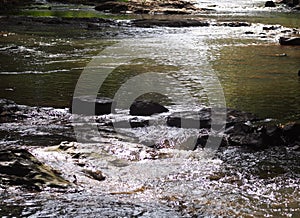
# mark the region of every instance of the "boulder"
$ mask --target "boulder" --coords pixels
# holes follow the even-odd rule
[[[231,129],[226,131],[227,136],[228,140],[228,144],[231,146],[239,146],[251,148],[257,150],[264,147],[265,148],[262,137],[261,132],[256,130],[255,128],[250,126],[243,123],[241,123],[234,125]]]
[[[114,112],[113,107],[114,109],[114,103],[112,99],[104,97],[100,97],[94,98],[91,96],[81,96],[79,97],[74,97],[70,109],[71,113],[75,114],[92,115],[100,115],[109,114]]]
[[[282,129],[284,138],[288,144],[293,144],[296,140],[300,141],[300,123],[292,122],[294,123],[289,123],[285,125]]]
[[[265,7],[276,7],[276,4],[272,1],[268,1],[265,3]]]
[[[130,115],[143,116],[150,116],[154,114],[166,112],[170,111],[169,110],[160,104],[156,102],[152,101],[148,101],[144,100],[145,101],[138,100],[136,101],[134,101],[130,107]]]
[[[30,152],[25,149],[12,147],[0,147],[0,185],[16,185],[31,189],[40,190],[45,186],[60,188],[66,188],[70,183],[61,177],[59,173],[53,170],[36,159]]]
[[[279,39],[279,43],[282,45],[287,45],[300,46],[300,37],[294,37],[290,38],[284,37],[280,37]]]

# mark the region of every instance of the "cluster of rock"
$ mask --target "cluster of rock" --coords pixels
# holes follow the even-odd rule
[[[299,0],[283,0],[275,2],[273,1],[266,1],[265,6],[266,7],[276,7],[278,3],[280,6],[280,4],[284,4],[288,6],[289,7],[293,8],[295,10],[300,10]]]
[[[296,146],[295,148],[300,145],[300,123],[290,123],[283,126],[275,124],[270,124],[249,113],[228,108],[224,110],[226,113],[226,128],[223,134],[222,146],[240,146],[258,150],[276,146]],[[198,111],[188,111],[166,114],[166,125],[171,127],[200,129],[201,130],[206,129],[206,134],[200,133],[198,142],[195,146],[196,149],[198,145],[204,146],[208,137],[215,134],[218,130],[211,131],[212,127],[212,108],[203,108]],[[158,103],[151,101],[134,101],[130,107],[129,114],[133,116],[150,116],[155,114],[168,112],[168,109]],[[134,119],[127,120],[128,126],[125,120],[123,126],[121,122],[117,124],[118,127],[131,128],[148,126],[150,122],[146,119]],[[92,102],[94,102],[97,109],[95,115],[101,115],[111,113],[105,109],[107,109],[107,102],[101,103],[101,99]],[[103,110],[100,109],[103,104]],[[113,103],[111,99],[111,107]]]
[[[98,4],[95,8],[96,10],[101,11],[113,13],[120,13],[151,14],[182,14],[180,15],[188,14],[192,14],[201,11],[201,9],[197,7],[190,1],[181,0],[165,1],[161,1],[149,0],[145,1],[139,0],[133,0],[129,1],[111,1],[105,2]]]
[[[300,151],[300,123],[290,123],[286,125],[281,125],[269,124],[259,119],[253,114],[226,108],[226,127],[224,133],[215,133],[219,130],[213,130],[212,119],[212,108],[202,108],[197,111],[191,111],[172,113],[164,106],[152,101],[139,101],[134,102],[129,109],[129,113],[132,117],[129,128],[146,127],[150,125],[147,119],[156,114],[162,114],[166,119],[166,125],[175,128],[188,128],[199,129],[199,133],[197,142],[194,147],[195,150],[199,147],[204,147],[211,137],[222,137],[222,141],[221,146],[240,146],[248,149],[257,150],[265,149],[276,146],[288,146],[295,150]],[[33,189],[40,190],[47,186],[61,188],[69,186],[70,182],[66,181],[60,174],[39,161],[27,150],[19,146],[0,145],[0,189],[9,185],[20,185],[24,187]],[[18,119],[25,119],[29,109],[25,106],[18,105],[11,101],[2,99],[0,102],[0,118],[1,122],[19,122]],[[99,99],[95,100],[85,97],[80,101],[91,101],[87,104],[95,104],[97,114],[108,114],[112,111],[107,109],[112,106],[113,101],[108,99],[103,100]],[[105,178],[100,171],[95,171],[87,170],[83,172],[90,178],[101,181]],[[152,149],[158,149],[163,147],[152,146]],[[142,116],[144,119],[137,119]],[[259,123],[254,125],[255,121]],[[61,147],[58,149],[65,149]]]

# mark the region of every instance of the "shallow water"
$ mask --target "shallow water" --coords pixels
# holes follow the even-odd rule
[[[120,27],[107,27],[95,30],[70,27],[50,26],[25,27],[21,25],[13,25],[0,30],[11,32],[0,38],[0,97],[14,100],[20,104],[37,106],[68,107],[80,75],[105,66],[109,69],[115,68],[98,91],[103,95],[119,98],[125,102],[130,101],[130,92],[137,90],[147,91],[151,87],[170,94],[170,99],[159,99],[173,112],[196,108],[200,105],[220,105],[225,100],[226,106],[254,113],[264,118],[276,119],[280,122],[299,119],[300,85],[297,73],[300,68],[300,47],[279,46],[277,41],[281,31],[299,27],[299,13],[290,14],[262,9],[262,1],[222,1],[214,8],[218,11],[202,14],[205,19],[250,21],[254,23],[249,27],[232,27],[217,26],[190,28],[155,28],[151,29]],[[62,141],[73,141],[71,115],[65,110],[42,108],[39,112],[22,122],[1,123],[1,133],[10,130],[1,140],[1,144],[27,145],[39,159],[60,171],[71,181],[77,176],[77,185],[65,191],[49,190],[38,193],[11,188],[7,189],[0,187],[0,216],[26,216],[66,217],[72,215],[80,217],[93,217],[97,216],[114,217],[189,217],[193,216],[228,217],[299,217],[299,179],[300,172],[299,153],[288,148],[277,148],[259,152],[246,152],[237,148],[222,150],[213,157],[204,150],[189,151],[176,149],[153,150],[140,143],[151,139],[163,143],[166,138],[178,143],[196,133],[192,130],[181,130],[157,124],[149,128],[123,129],[116,133],[111,127],[103,126],[93,139],[99,143],[62,143],[71,147],[65,152],[49,146],[58,144]],[[162,80],[154,84],[134,82],[134,89],[125,83],[132,79],[142,77],[146,72]],[[89,178],[82,173],[82,168],[102,170],[107,179],[100,182]],[[105,116],[99,119],[123,120],[128,111],[123,108],[118,116]],[[264,31],[261,23],[284,25],[276,30]],[[69,14],[79,16],[84,11],[94,12],[87,8],[76,10],[72,6]],[[90,86],[80,86],[79,92],[89,91]],[[212,4],[208,1],[198,1],[205,7]],[[219,83],[223,89],[224,95],[219,93]],[[81,154],[79,159],[74,158],[74,154]],[[78,161],[85,163],[84,167],[79,166]],[[102,79],[96,76],[85,79]],[[84,132],[93,134],[89,128]],[[254,34],[244,34],[249,30]],[[81,126],[81,122],[72,124]],[[124,64],[115,66],[125,60]],[[132,136],[139,140],[133,141]]]

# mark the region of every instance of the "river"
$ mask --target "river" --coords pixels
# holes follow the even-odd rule
[[[161,141],[167,138],[177,144],[194,134],[194,130],[183,130],[157,125],[153,127],[114,131],[106,127],[92,138],[98,143],[63,142],[72,148],[65,153],[47,146],[58,144],[71,134],[71,115],[64,109],[69,107],[75,90],[86,92],[86,83],[80,83],[83,74],[89,77],[95,64],[103,70],[103,63],[112,72],[100,86],[99,95],[113,98],[126,99],[131,91],[140,90],[145,93],[154,88],[159,93],[163,91],[158,84],[134,83],[134,89],[125,82],[135,78],[143,78],[144,73],[160,78],[171,94],[170,99],[155,95],[148,96],[168,105],[171,113],[199,105],[208,106],[224,106],[253,113],[264,119],[278,123],[300,120],[300,81],[297,74],[300,69],[300,47],[280,46],[277,39],[300,27],[300,12],[288,12],[286,8],[266,9],[262,0],[244,1],[223,0],[216,3],[208,1],[197,1],[201,7],[212,9],[192,17],[207,20],[212,24],[206,27],[172,28],[167,27],[139,28],[124,25],[102,27],[98,29],[75,28],[71,25],[22,25],[15,23],[0,29],[5,35],[0,36],[0,98],[10,99],[21,105],[38,106],[60,114],[67,123],[62,129],[51,113],[23,122],[21,126],[14,122],[1,124],[1,130],[10,130],[11,134],[2,138],[1,144],[27,145],[39,159],[63,173],[66,178],[72,181],[75,174],[79,184],[65,191],[45,190],[41,192],[33,192],[20,189],[1,190],[0,216],[49,217],[267,217],[300,217],[299,187],[300,175],[299,153],[288,148],[275,148],[264,151],[246,152],[239,148],[231,147],[217,152],[213,157],[204,150],[191,150],[162,149],[153,155],[141,142],[149,140]],[[95,11],[89,6],[81,6],[53,4],[51,10],[23,10],[22,15],[64,17],[112,17]],[[105,181],[96,181],[83,176],[79,165],[73,159],[74,152],[83,155],[82,159],[89,168],[101,170],[107,177]],[[218,24],[231,21],[250,22],[250,26],[232,27]],[[123,24],[134,18],[143,18],[143,15],[115,16]],[[54,142],[42,136],[54,133],[59,136]],[[121,117],[127,116],[126,111],[120,110]],[[264,29],[273,25],[278,28]],[[109,116],[104,119],[119,119]],[[95,78],[102,82],[101,76]],[[175,104],[169,102],[178,99]],[[137,137],[138,141],[130,140]]]

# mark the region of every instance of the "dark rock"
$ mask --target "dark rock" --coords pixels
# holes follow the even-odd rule
[[[282,30],[281,33],[288,33],[292,32],[292,31],[288,29],[286,30]]]
[[[11,122],[17,120],[22,119],[26,117],[26,115],[24,115],[25,109],[20,108],[15,102],[5,99],[0,99],[0,123],[5,122]]]
[[[246,27],[251,26],[251,24],[246,22],[223,22],[221,23],[217,23],[216,26],[221,26],[236,27]]]
[[[161,9],[157,9],[153,11],[155,15],[156,14],[172,15],[186,15],[191,14],[191,11],[183,9],[171,8],[163,8]]]
[[[150,13],[151,10],[143,7],[137,7],[136,9],[135,7],[134,13],[137,14],[146,14]]]
[[[141,27],[148,28],[157,26],[162,27],[160,26],[171,27],[198,27],[209,26],[209,23],[206,21],[194,19],[140,19],[136,20],[133,20],[131,24],[137,27]]]
[[[255,33],[251,31],[247,31],[244,33],[250,35],[248,34],[253,34]]]
[[[290,123],[286,125],[282,128],[284,138],[288,144],[292,144],[296,141],[300,139],[300,123]]]
[[[99,181],[101,181],[105,180],[106,177],[104,176],[100,170],[93,171],[91,170],[85,169],[84,171],[89,177]]]
[[[226,127],[227,128],[234,125],[234,124],[247,122],[248,121],[253,122],[261,120],[260,118],[259,118],[255,115],[251,113],[237,110],[228,108],[227,110]]]
[[[209,137],[209,132],[203,129],[202,131],[201,129],[198,137],[197,140],[195,147],[195,148],[199,147],[204,148],[206,144]]]
[[[287,38],[285,37],[280,37],[279,39],[279,43],[282,45],[287,45],[300,46],[300,37]]]
[[[154,148],[157,149],[172,148],[172,146],[169,140],[167,139],[165,139],[160,142],[153,144],[151,144],[152,142],[151,143],[147,142],[144,144],[149,146],[148,147]]]
[[[75,114],[92,115],[101,115],[113,113],[114,111],[113,109],[114,103],[112,99],[103,97],[99,98],[94,98],[90,96],[82,96],[78,97],[74,97],[72,102],[72,106],[70,107],[71,113]]]
[[[276,30],[282,28],[279,26],[264,26],[263,29],[264,30],[268,31],[271,30]]]
[[[27,188],[32,188],[37,190],[41,190],[45,186],[64,188],[68,186],[69,182],[64,179],[56,172],[47,166],[38,161],[31,153],[24,149],[19,148],[7,147],[0,147],[0,184],[7,185],[18,185],[23,186]]]
[[[276,4],[272,1],[268,1],[265,3],[265,7],[276,7]]]
[[[166,112],[170,111],[169,110],[163,106],[156,102],[150,101],[134,101],[130,107],[130,115],[141,116],[150,116],[154,114]]]
[[[100,11],[108,11],[112,13],[118,13],[125,12],[130,10],[130,7],[129,3],[125,2],[113,1],[108,1],[110,2],[105,2],[97,5],[95,8],[95,10]]]
[[[294,10],[300,11],[300,6],[295,6],[297,7],[293,7],[293,11]]]
[[[285,141],[283,138],[283,132],[281,128],[276,125],[267,125],[269,126],[264,126],[262,129],[263,143],[267,145],[268,147],[277,146],[281,146],[285,145]]]
[[[171,127],[183,128],[187,128],[200,129],[204,128],[208,129],[211,128],[211,123],[210,112],[208,111],[205,112],[207,113],[195,112],[189,112],[179,113],[175,113],[167,117],[167,125]]]
[[[211,108],[203,108],[197,112],[192,111],[190,112],[186,111],[188,112],[175,113],[171,115],[167,118],[167,125],[172,126],[170,127],[187,128],[191,128],[200,129],[204,128],[208,129],[211,128]],[[258,117],[251,113],[244,112],[227,108],[229,109],[223,110],[213,109],[215,110],[214,112],[216,116],[221,115],[226,113],[226,128],[230,127],[237,123],[247,122],[248,121],[252,122],[260,120]],[[215,123],[217,123],[216,120]]]
[[[258,131],[255,128],[245,124],[240,123],[235,125],[234,125],[232,129],[226,133],[228,134],[228,141],[229,145],[234,146],[250,147],[251,148],[257,150],[264,147],[262,136],[260,131]]]
[[[234,146],[242,146],[256,150],[259,150],[275,146],[281,146],[285,145],[285,141],[283,140],[281,127],[280,129],[277,125],[263,126],[256,126],[258,127],[248,125],[243,123],[238,123],[224,133],[228,135],[227,136],[229,145]]]
[[[294,7],[298,5],[299,4],[299,0],[283,0],[282,3],[285,4],[290,7]]]
[[[300,77],[300,69],[298,72],[298,76]]]

